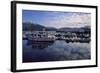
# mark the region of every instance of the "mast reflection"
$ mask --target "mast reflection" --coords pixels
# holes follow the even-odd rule
[[[44,49],[52,45],[53,45],[54,41],[47,41],[49,42],[41,41],[43,42],[35,41],[28,41],[27,45],[32,45],[32,49]]]

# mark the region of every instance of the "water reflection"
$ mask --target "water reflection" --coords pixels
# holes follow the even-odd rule
[[[33,42],[32,44],[32,48],[35,49],[43,49],[48,47],[54,43],[55,42]]]
[[[71,60],[76,60],[89,59],[91,58],[90,51],[90,43],[66,43],[66,41],[60,40],[58,40],[54,42],[35,42],[24,40],[23,41],[23,62],[35,62],[50,61],[56,61]]]

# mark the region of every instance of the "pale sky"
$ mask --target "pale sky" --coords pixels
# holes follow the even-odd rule
[[[90,26],[91,24],[91,14],[89,13],[75,12],[61,12],[47,11],[41,11],[27,10],[23,10],[23,15],[22,13],[23,17],[23,22],[31,22],[35,23],[48,27],[62,28],[67,27],[72,27],[70,28],[79,27]]]

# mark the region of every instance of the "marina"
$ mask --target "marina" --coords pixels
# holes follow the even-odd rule
[[[22,35],[23,59],[23,63],[34,62],[41,62],[56,61],[60,61],[77,60],[90,60],[91,58],[91,30],[90,15],[92,14],[88,13],[67,12],[63,12],[41,11],[33,11],[29,10],[28,12],[27,9],[23,15],[23,22]],[[88,18],[88,23],[87,21]]]
[[[89,43],[90,41],[90,34],[88,33],[80,33],[80,34],[68,32],[64,33],[66,32],[62,32],[50,31],[26,31],[24,32],[23,33],[23,39],[25,39],[37,42],[51,42],[57,40],[65,40],[67,42],[84,42],[82,43],[86,42]]]

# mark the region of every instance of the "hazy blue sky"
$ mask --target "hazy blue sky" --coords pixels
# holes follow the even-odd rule
[[[48,27],[62,28],[63,27],[77,27],[90,26],[91,24],[91,14],[89,13],[84,13],[76,12],[78,13],[74,12],[61,12],[47,11],[42,11],[28,10],[23,10],[22,13],[22,21],[25,22],[31,22],[35,23]]]

